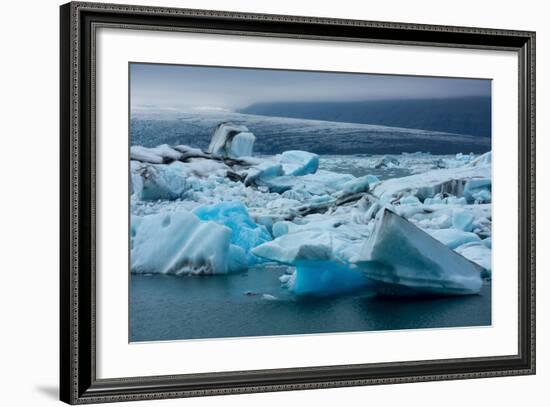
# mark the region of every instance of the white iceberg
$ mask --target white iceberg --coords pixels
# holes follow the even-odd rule
[[[464,189],[464,197],[468,203],[491,203],[491,196],[492,182],[490,178],[483,178],[481,179],[473,179],[466,182]]]
[[[319,164],[319,155],[304,151],[294,150],[282,152],[280,159],[280,163],[282,164],[285,176],[286,175],[300,176],[308,174],[313,174],[317,171]]]
[[[364,192],[368,192],[370,188],[370,182],[372,176],[368,175],[348,181],[342,185],[341,195],[354,194]]]
[[[231,229],[212,222],[201,222],[198,217],[187,211],[180,211],[169,213],[142,216],[137,222],[137,217],[132,217],[131,271],[138,274],[150,273],[173,274],[222,274],[235,270],[228,267],[230,252]]]
[[[237,125],[230,123],[221,123],[216,127],[209,146],[206,152],[213,154],[233,158],[252,156],[254,141],[255,143],[255,137],[245,125]]]
[[[427,231],[431,236],[439,241],[451,249],[454,249],[464,244],[472,242],[478,242],[482,240],[474,233],[451,228],[448,229],[441,229],[431,230]]]
[[[283,176],[283,169],[280,163],[268,160],[265,160],[256,165],[253,166],[247,170],[245,179],[244,181],[247,186],[251,185],[255,185],[259,186],[264,185],[271,179],[275,177]]]
[[[470,260],[482,267],[483,267],[482,277],[490,277],[492,269],[492,262],[491,249],[486,246],[483,242],[471,242],[460,246],[455,249],[455,251]]]
[[[490,152],[485,153],[471,161],[471,162],[467,165],[472,167],[485,166],[490,166],[492,163],[492,152],[488,151]]]
[[[456,168],[431,170],[426,172],[421,173],[399,178],[395,178],[384,181],[374,186],[371,192],[375,195],[386,200],[399,199],[404,196],[413,195],[423,201],[428,198],[434,198],[437,194],[448,195],[452,195],[458,198],[462,197],[464,192],[466,183],[473,180],[481,180],[490,179],[491,175],[491,169],[490,165],[480,165],[476,166],[465,166]]]
[[[175,161],[168,164],[151,164],[135,161],[131,161],[130,167],[131,175],[131,190],[135,197],[140,200],[149,201],[161,199],[164,200],[173,200],[184,197],[184,195],[189,189],[196,188],[197,178],[201,178],[215,176],[225,177],[229,168],[223,162],[201,158],[193,158],[184,163],[179,161]]]
[[[421,203],[419,199],[415,196],[411,195],[407,196],[405,196],[400,199],[399,202],[402,205],[420,205]]]
[[[453,295],[478,293],[482,285],[481,274],[484,269],[453,251],[402,217],[384,208],[377,217],[375,228],[371,236],[362,248],[359,256],[355,261],[368,278],[376,282],[378,290],[382,293],[392,295]]]
[[[284,264],[293,265],[299,260],[321,260],[325,261],[333,258],[333,248],[334,240],[331,232],[319,231],[305,231],[289,234],[284,234],[274,240],[258,246],[252,249],[252,253],[257,256]]]
[[[133,161],[131,163],[131,184],[132,192],[137,199],[142,200],[157,200],[159,199],[172,200],[182,197],[187,190],[191,187],[187,180],[187,167],[183,163],[176,161],[167,165],[159,165],[143,164]]]

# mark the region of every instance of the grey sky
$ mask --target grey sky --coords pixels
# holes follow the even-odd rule
[[[242,108],[257,102],[300,101],[349,101],[387,99],[440,98],[470,96],[490,96],[491,88],[490,80],[381,75],[253,69],[131,63],[131,106],[182,109],[196,109],[219,108],[232,110]]]

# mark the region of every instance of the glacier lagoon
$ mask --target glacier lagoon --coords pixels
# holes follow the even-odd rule
[[[226,274],[215,278],[191,276],[181,277],[166,275],[131,275],[131,285],[130,342],[145,341],[266,336],[277,335],[311,334],[384,330],[453,327],[484,326],[491,324],[491,292],[490,281],[484,285],[479,295],[459,297],[406,297],[402,298],[378,297],[373,293],[366,292],[324,298],[296,298],[287,290],[281,289],[278,278],[285,270],[262,266],[252,268],[247,272],[240,274]],[[260,293],[270,293],[278,299],[265,298]]]
[[[130,246],[130,341],[189,339],[491,325],[491,153],[437,155],[424,153],[327,155],[301,150],[286,150],[272,154],[253,154],[255,137],[252,125],[220,123],[214,128],[210,143],[197,146],[163,144],[131,147]],[[440,136],[425,131],[421,137]]]

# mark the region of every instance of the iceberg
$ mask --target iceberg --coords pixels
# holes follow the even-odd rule
[[[356,268],[352,268],[347,264],[335,260],[329,261],[303,260],[296,263],[296,269],[293,275],[284,280],[284,286],[296,295],[301,296],[331,296],[352,293],[372,287],[372,283],[361,271]]]
[[[259,186],[264,185],[271,179],[275,177],[283,176],[283,169],[281,164],[277,162],[266,160],[248,169],[244,182],[248,186],[253,185],[257,185]]]
[[[252,250],[253,254],[276,262],[295,266],[296,271],[290,277],[284,276],[280,281],[296,295],[301,296],[327,296],[336,295],[358,291],[370,286],[370,282],[366,276],[354,266],[343,260],[349,242],[329,232],[320,230],[306,231],[286,234],[272,241],[259,246]]]
[[[400,199],[399,202],[402,205],[420,205],[421,203],[419,199],[415,196],[411,195],[407,196],[405,196]]]
[[[284,234],[274,240],[258,246],[252,249],[252,253],[257,256],[284,264],[293,265],[300,260],[322,260],[324,261],[331,260],[333,256],[333,237],[331,233],[324,231],[319,231],[306,231],[289,234]]]
[[[201,221],[213,221],[230,229],[231,233],[231,243],[244,251],[244,257],[246,260],[246,264],[251,265],[260,262],[260,259],[251,253],[251,249],[266,242],[271,241],[271,236],[265,226],[256,224],[250,216],[245,206],[241,202],[234,201],[230,202],[223,202],[213,205],[199,206],[192,211]],[[240,253],[239,257],[243,257]]]
[[[230,144],[228,151],[228,156],[232,158],[244,157],[248,157],[252,156],[253,152],[253,146],[256,138],[253,133],[249,132],[240,132],[233,137]]]
[[[215,129],[209,146],[206,152],[225,157],[236,158],[244,156],[251,156],[253,151],[253,146],[255,141],[255,137],[245,125],[236,125],[232,123],[220,123]]]
[[[473,179],[466,182],[464,189],[464,196],[468,203],[491,203],[491,194],[492,182],[490,178],[484,178],[482,179]]]
[[[491,276],[492,264],[491,249],[486,246],[483,242],[471,242],[460,246],[455,249],[455,251],[483,268],[482,277],[486,278]]]
[[[447,229],[443,229],[429,230],[428,233],[433,237],[451,249],[454,249],[464,244],[472,242],[478,242],[482,240],[474,233],[464,231],[452,228]]]
[[[163,214],[147,215],[140,218],[139,223],[133,216],[131,233],[133,236],[131,240],[131,272],[140,274],[149,273],[174,274],[223,274],[235,270],[236,264],[229,267],[231,229],[212,222],[201,222],[198,217],[187,211],[182,211]]]
[[[453,228],[467,232],[471,232],[473,228],[473,224],[475,219],[475,217],[472,212],[462,209],[455,209],[452,214],[452,226]]]
[[[490,166],[492,163],[492,152],[490,151],[486,153],[485,153],[473,160],[467,165],[473,167],[484,166]]]
[[[282,152],[280,158],[280,162],[282,165],[285,175],[300,176],[308,174],[313,174],[317,171],[319,164],[319,155],[304,151],[294,150]]]
[[[437,194],[446,195],[452,195],[458,198],[463,197],[466,183],[471,180],[490,179],[491,175],[491,169],[490,165],[479,165],[477,166],[464,166],[456,168],[435,169],[425,172],[399,178],[395,178],[384,181],[374,186],[372,190],[373,194],[380,198],[391,199],[399,199],[404,196],[410,195],[414,195],[423,202],[428,198],[434,198]]]
[[[159,199],[172,200],[182,197],[187,190],[191,187],[186,178],[187,172],[187,167],[183,163],[176,161],[167,165],[140,164],[134,161],[131,164],[131,185],[134,196],[141,200],[157,200]]]
[[[363,246],[359,255],[355,262],[368,278],[376,283],[378,291],[383,294],[394,295],[452,295],[475,294],[480,291],[482,284],[481,274],[484,269],[450,249],[402,217],[387,209],[383,209],[378,215],[373,233]]]
[[[370,184],[372,176],[367,175],[347,182],[343,184],[341,194],[344,195],[354,194],[364,192],[368,192],[370,188]]]

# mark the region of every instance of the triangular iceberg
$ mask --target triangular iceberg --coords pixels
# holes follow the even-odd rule
[[[405,219],[388,209],[383,209],[378,213],[375,227],[372,234],[363,246],[358,257],[355,261],[368,278],[375,282],[380,293],[392,295],[453,295],[476,294],[481,290],[483,268],[463,257]]]

